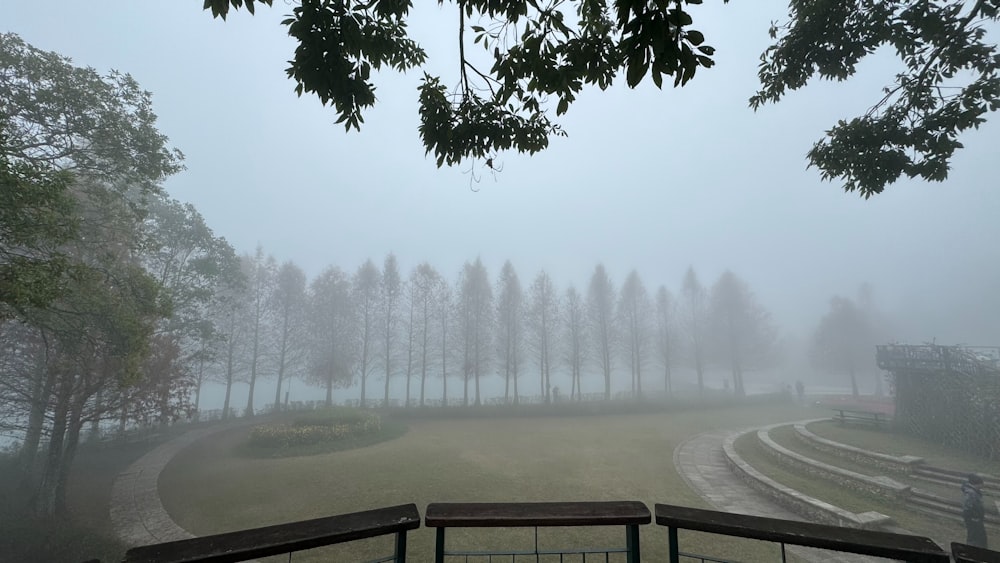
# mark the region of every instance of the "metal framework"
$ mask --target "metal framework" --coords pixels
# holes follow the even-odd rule
[[[889,372],[890,383],[896,398],[895,424],[900,431],[943,444],[947,444],[994,459],[1000,459],[1000,348],[927,345],[916,346],[892,344],[877,346],[876,358],[879,367]]]

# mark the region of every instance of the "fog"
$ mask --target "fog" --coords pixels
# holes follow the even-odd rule
[[[351,271],[362,261],[395,252],[403,272],[426,260],[446,274],[457,272],[464,261],[481,256],[491,273],[509,258],[525,279],[544,267],[559,285],[584,285],[595,264],[602,261],[616,281],[636,267],[649,287],[676,287],[689,264],[708,282],[728,267],[747,280],[784,330],[794,334],[812,329],[832,294],[851,295],[862,281],[874,286],[879,306],[896,319],[896,339],[976,344],[1000,343],[1000,299],[994,289],[1000,281],[995,163],[1000,127],[995,121],[964,137],[949,179],[941,185],[902,180],[868,202],[820,180],[817,171],[805,169],[804,153],[837,120],[866,110],[895,71],[887,58],[866,62],[858,76],[844,84],[815,83],[754,114],[745,102],[755,89],[757,57],[767,44],[767,25],[785,16],[783,1],[699,5],[698,18],[718,53],[718,65],[684,88],[657,90],[647,83],[633,92],[619,84],[607,92],[587,90],[563,121],[569,134],[535,157],[501,154],[502,172],[460,167],[439,169],[424,154],[417,136],[416,75],[384,73],[377,78],[379,101],[359,133],[345,134],[330,110],[308,95],[297,99],[283,70],[294,46],[278,23],[289,7],[279,2],[251,17],[241,10],[224,22],[187,6],[119,1],[96,8],[83,2],[64,5],[57,19],[31,1],[11,1],[2,6],[3,26],[36,46],[71,56],[77,64],[129,72],[153,94],[160,129],[185,153],[187,170],[166,182],[172,196],[195,204],[215,231],[245,253],[260,245],[280,260],[293,260],[311,277],[332,263]],[[419,5],[412,28],[426,46],[436,69],[447,73],[454,58],[437,6]]]
[[[876,343],[1000,346],[1000,190],[996,178],[1000,122],[961,135],[948,179],[940,184],[903,179],[867,200],[807,168],[806,152],[839,120],[864,114],[899,70],[892,52],[865,58],[856,77],[844,82],[815,82],[756,112],[748,108],[770,25],[787,16],[787,0],[757,0],[686,7],[715,50],[716,67],[701,70],[686,87],[628,89],[622,76],[607,92],[588,87],[558,121],[568,134],[537,155],[501,154],[485,162],[438,168],[418,137],[417,89],[422,73],[376,75],[378,103],[365,113],[360,132],[347,132],[313,95],[296,96],[285,70],[296,46],[280,22],[292,8],[288,1],[215,20],[197,2],[65,2],[45,7],[38,0],[3,0],[0,30],[105,75],[114,69],[131,75],[151,94],[157,129],[183,152],[185,169],[163,184],[169,196],[195,207],[212,231],[232,245],[238,258],[201,238],[183,260],[191,279],[166,283],[171,258],[159,259],[189,225],[165,204],[147,215],[129,215],[128,241],[109,251],[116,275],[135,266],[152,273],[133,297],[137,327],[108,323],[108,339],[73,327],[100,327],[108,303],[118,304],[110,275],[95,283],[112,295],[91,322],[5,316],[0,308],[0,530],[31,510],[33,519],[70,513],[94,537],[117,535],[109,550],[151,542],[125,537],[145,516],[120,516],[152,498],[162,524],[205,533],[369,508],[369,502],[560,500],[639,494],[644,500],[708,507],[713,497],[682,474],[677,453],[696,439],[711,441],[713,464],[739,428],[822,417],[846,407],[864,424],[895,422],[898,402],[884,397],[896,383],[874,364]],[[429,53],[428,71],[450,86],[459,60],[450,3],[417,2],[408,28]],[[310,469],[312,456],[399,439],[406,458],[373,447]],[[375,407],[415,405],[423,378],[428,407],[476,404],[474,409],[313,409],[324,402]],[[967,384],[968,395],[939,401],[933,390],[920,396],[953,408],[973,401],[986,413],[991,399]],[[977,376],[995,377],[1000,349],[965,358]],[[361,275],[370,260],[380,280],[394,258],[401,282],[390,300],[384,282]],[[957,538],[957,523],[914,530],[945,543]],[[948,370],[950,349],[931,348],[920,361],[943,361]],[[189,301],[154,310],[149,294]],[[954,475],[988,466],[970,454]],[[572,324],[570,288],[580,293],[579,324]],[[430,553],[430,531],[415,531],[418,548]],[[243,418],[214,425],[224,405]],[[847,419],[818,425],[836,438]],[[18,536],[60,545],[27,527]],[[75,303],[91,314],[84,283]],[[78,250],[80,263],[98,259],[94,249]],[[143,246],[138,232],[162,228]],[[291,412],[272,412],[276,396]]]

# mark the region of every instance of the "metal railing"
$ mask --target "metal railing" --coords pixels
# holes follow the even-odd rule
[[[478,503],[430,503],[425,512],[425,526],[436,528],[435,563],[442,563],[448,558],[459,558],[469,562],[469,557],[479,560],[492,561],[496,558],[509,558],[513,562],[519,557],[532,557],[539,562],[543,556],[559,556],[559,561],[563,561],[565,556],[580,556],[580,561],[586,561],[588,555],[604,555],[603,561],[609,561],[612,554],[622,554],[628,563],[640,563],[639,526],[651,522],[651,515],[645,504],[635,501],[613,501],[605,502]],[[459,550],[446,548],[446,532],[447,528],[534,528],[534,548],[530,550]],[[590,549],[570,548],[540,549],[538,542],[538,527],[577,527],[581,526],[625,526],[625,546]]]
[[[407,532],[420,527],[420,515],[414,503],[397,506],[278,525],[138,547],[128,550],[124,559],[125,563],[216,563],[246,561],[261,557],[284,554],[381,536],[395,534],[394,552],[370,563],[396,562],[405,563]]]

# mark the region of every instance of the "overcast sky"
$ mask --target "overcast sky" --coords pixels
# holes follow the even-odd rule
[[[332,263],[351,271],[368,256],[380,263],[386,252],[395,252],[405,272],[425,259],[453,278],[465,261],[480,255],[495,276],[504,259],[512,259],[525,285],[543,267],[562,285],[585,286],[595,264],[603,261],[618,283],[635,267],[651,290],[664,283],[675,293],[689,264],[709,284],[727,267],[746,279],[786,332],[801,336],[812,329],[833,294],[853,295],[861,281],[873,284],[878,306],[897,318],[898,338],[915,342],[936,338],[939,343],[1000,344],[1000,194],[996,178],[1000,145],[1000,119],[965,137],[949,180],[942,184],[902,181],[868,202],[820,179],[816,170],[805,170],[805,153],[837,119],[854,117],[872,104],[896,71],[891,56],[865,62],[858,77],[845,84],[817,83],[756,114],[747,108],[747,98],[755,92],[758,55],[767,46],[769,21],[785,18],[785,3],[760,0],[691,6],[697,27],[717,49],[717,65],[682,89],[620,86],[583,94],[562,122],[569,134],[535,157],[501,154],[502,173],[437,168],[418,140],[417,87],[420,74],[377,76],[379,104],[367,114],[362,133],[345,134],[332,110],[311,97],[297,98],[284,70],[295,46],[279,22],[292,8],[281,0],[251,17],[241,10],[224,22],[201,10],[201,1],[141,2],[133,0],[46,3],[34,0],[2,0],[0,29],[18,34],[37,47],[67,55],[78,65],[129,72],[152,94],[160,130],[185,153],[187,170],[168,180],[166,187],[175,198],[194,203],[214,230],[244,253],[260,244],[280,261],[293,260],[313,276]],[[411,29],[431,55],[430,71],[455,82],[455,5],[419,1]]]

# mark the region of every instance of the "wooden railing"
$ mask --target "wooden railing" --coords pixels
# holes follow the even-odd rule
[[[627,563],[640,563],[639,525],[651,523],[651,514],[644,503],[636,501],[612,501],[608,502],[547,502],[525,503],[430,503],[426,509],[425,522],[427,527],[436,528],[435,563],[442,563],[449,557],[510,557],[513,561],[517,556],[570,555],[604,554],[606,558],[613,553],[624,553]],[[533,550],[478,551],[447,550],[445,533],[448,528],[469,528],[535,528],[535,541]],[[565,548],[541,550],[538,545],[538,527],[564,527],[601,526],[625,526],[625,546],[590,549]]]
[[[681,552],[678,539],[678,530],[682,529],[773,542],[781,545],[782,561],[785,561],[785,545],[793,545],[888,558],[916,563],[948,563],[951,557],[931,540],[924,537],[878,531],[866,530],[730,513],[664,504],[655,504],[655,524],[667,527],[669,563],[679,563],[680,557],[697,558],[702,556]]]
[[[283,554],[392,534],[396,536],[394,553],[377,561],[394,561],[400,563],[405,561],[407,532],[420,527],[420,515],[414,503],[397,506],[240,531],[133,548],[126,553],[125,563],[217,563],[245,561],[261,557]]]
[[[652,517],[646,505],[637,501],[606,502],[466,503],[431,503],[425,511],[425,526],[435,529],[435,562],[444,562],[448,558],[483,560],[499,556],[518,561],[518,557],[529,556],[533,560],[540,557],[574,555],[585,561],[588,555],[600,554],[599,560],[609,559],[612,554],[630,563],[640,562],[640,526],[651,523]],[[406,562],[407,532],[421,527],[420,515],[414,503],[391,507],[134,548],[126,552],[125,563],[235,562],[294,552],[382,536],[395,535],[394,552],[376,561]],[[667,528],[669,563],[678,563],[680,558],[719,562],[724,560],[704,555],[684,552],[679,544],[679,530],[687,530],[778,543],[785,561],[785,546],[798,546],[880,557],[911,562],[946,563],[952,558],[930,539],[924,537],[730,513],[664,504],[655,504],[655,524]],[[446,530],[450,528],[535,528],[534,549],[493,551],[446,550]],[[558,549],[538,549],[538,527],[624,526],[624,546],[587,549],[572,546]],[[1000,553],[953,542],[950,549],[957,563],[1000,562]]]

